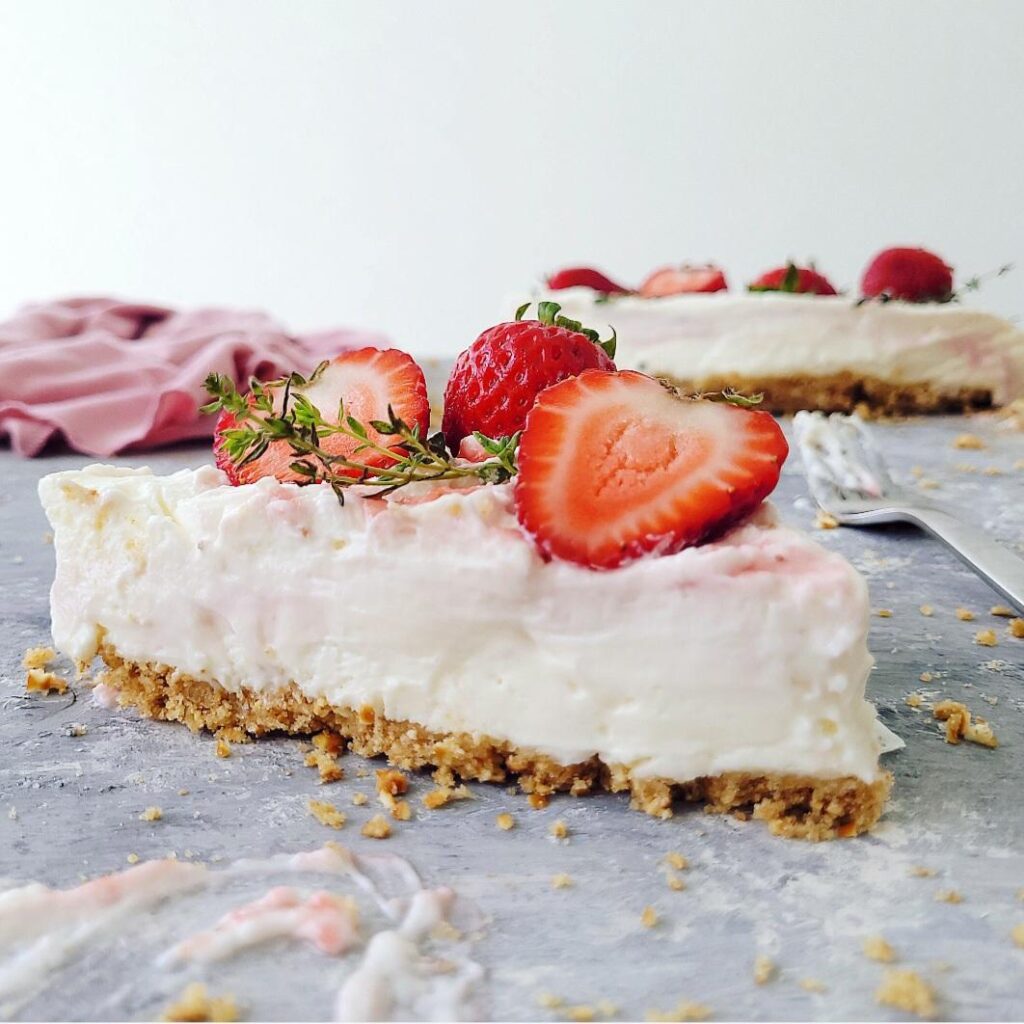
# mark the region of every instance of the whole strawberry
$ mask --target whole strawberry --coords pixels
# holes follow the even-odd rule
[[[483,332],[457,359],[446,386],[442,429],[449,449],[458,451],[461,440],[477,431],[493,438],[509,436],[521,430],[538,394],[555,383],[589,369],[614,370],[615,334],[606,342],[599,342],[597,332],[582,327],[580,323],[559,315],[560,304],[552,302],[539,302],[537,320],[522,320],[529,303],[518,310],[514,321],[496,325]]]
[[[865,298],[882,297],[912,302],[949,301],[953,291],[953,271],[938,255],[922,248],[895,247],[881,251],[870,262],[863,275],[861,289]]]
[[[748,285],[748,291],[755,292],[773,291],[777,292],[825,295],[837,295],[836,290],[829,280],[812,267],[800,267],[791,262],[785,265],[766,272]]]

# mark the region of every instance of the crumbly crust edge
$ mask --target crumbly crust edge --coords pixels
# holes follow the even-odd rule
[[[563,765],[540,753],[483,735],[434,733],[412,722],[387,719],[368,706],[356,709],[332,706],[324,697],[309,698],[294,684],[267,694],[244,688],[237,693],[157,664],[125,661],[108,642],[99,652],[107,667],[100,681],[117,691],[119,703],[152,718],[185,723],[192,731],[242,730],[254,737],[276,733],[307,735],[326,730],[342,735],[354,751],[366,757],[386,756],[393,765],[408,770],[432,767],[467,780],[499,782],[515,777],[522,790],[542,798],[557,791],[580,795],[602,790],[631,793],[631,806],[657,818],[671,817],[676,801],[703,802],[706,811],[762,820],[775,835],[815,841],[857,835],[871,828],[882,814],[893,779],[886,771],[870,784],[854,777],[820,779],[794,775],[730,772],[681,783],[668,779],[634,778],[628,765],[607,765],[596,756],[578,764]]]
[[[827,375],[805,375],[758,377],[731,374],[688,379],[660,373],[652,364],[647,371],[668,380],[684,393],[713,392],[731,388],[747,394],[762,393],[764,397],[762,407],[776,413],[787,414],[806,409],[845,413],[860,412],[875,416],[896,416],[971,412],[991,408],[994,404],[991,390],[983,388],[940,389],[930,382],[898,382],[848,371]]]

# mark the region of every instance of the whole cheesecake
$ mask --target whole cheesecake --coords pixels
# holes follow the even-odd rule
[[[995,315],[952,304],[864,303],[846,296],[787,294],[775,292],[688,294],[649,298],[633,295],[606,296],[584,287],[557,291],[539,290],[532,294],[538,301],[557,300],[565,315],[590,323],[614,322],[617,334],[617,364],[666,378],[688,392],[712,392],[728,387],[765,394],[765,406],[782,413],[806,409],[851,412],[861,406],[885,414],[958,412],[1004,405],[1024,394],[1024,332]]]
[[[730,291],[724,272],[713,266],[661,267],[635,289],[625,288],[590,267],[561,270],[524,295],[510,296],[510,309],[526,298],[558,302],[564,315],[589,324],[614,323],[617,333],[617,363],[665,378],[691,394],[732,389],[763,395],[765,407],[783,413],[806,409],[884,414],[962,412],[1004,405],[1024,395],[1024,332],[1003,318],[959,304],[962,293],[978,288],[981,279],[971,280],[955,291],[952,269],[938,256],[923,249],[893,248],[878,253],[865,269],[857,296],[841,295],[817,269],[790,264],[768,271],[739,291]]]

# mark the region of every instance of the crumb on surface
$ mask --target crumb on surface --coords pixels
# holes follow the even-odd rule
[[[998,748],[998,741],[990,724],[985,719],[979,718],[973,721],[971,712],[963,703],[945,699],[933,707],[933,718],[945,722],[945,738],[947,743],[958,744],[962,739],[993,749]]]
[[[336,755],[327,750],[314,748],[305,755],[304,760],[305,767],[317,768],[320,784],[329,784],[344,779],[344,769],[339,763]]]
[[[875,961],[885,963],[893,963],[896,958],[895,950],[882,935],[872,935],[864,939],[862,946],[863,953],[868,958]]]
[[[231,757],[232,751],[230,744],[222,737],[218,737],[216,741],[215,753],[218,758],[227,758]]]
[[[473,799],[473,793],[464,783],[457,786],[439,786],[422,797],[422,802],[429,809],[435,809],[452,802]]]
[[[393,819],[400,821],[406,821],[410,820],[412,816],[412,812],[410,804],[405,799],[395,801],[390,808],[390,812]]]
[[[688,869],[690,865],[688,859],[680,853],[676,851],[671,851],[666,854],[664,859],[666,864],[673,869],[680,871]]]
[[[549,832],[552,837],[559,840],[568,838],[569,832],[567,825],[562,819],[557,819],[550,827]]]
[[[652,905],[646,905],[643,910],[640,919],[642,926],[648,929],[654,928],[659,922],[659,915]]]
[[[547,808],[550,803],[550,793],[535,790],[528,795],[527,801],[530,807],[535,810],[542,810]]]
[[[768,983],[775,976],[777,968],[774,962],[767,956],[763,954],[758,954],[755,958],[753,968],[753,978],[756,984],[761,985]]]
[[[1024,618],[1012,618],[1008,624],[1007,631],[1012,637],[1020,639],[1024,638]]]
[[[670,871],[666,875],[666,883],[669,889],[673,891],[682,891],[686,889],[686,884],[683,879],[674,873]]]
[[[990,613],[992,616],[1010,618],[1014,617],[1015,613],[1011,608],[1005,605],[995,605],[990,608]]]
[[[929,604],[925,604],[920,606],[919,610],[921,615],[927,617],[932,617],[934,614],[934,607]]]
[[[654,1009],[646,1010],[645,1019],[650,1022],[693,1022],[707,1020],[711,1014],[711,1010],[703,1004],[687,1001],[682,1001],[673,1008],[666,1011]]]
[[[335,757],[341,754],[343,749],[343,741],[341,736],[334,732],[325,730],[315,734],[311,737],[311,741],[315,749]]]
[[[918,480],[918,486],[924,490],[933,490],[937,489],[941,486],[938,480],[927,478],[922,478]]]
[[[999,744],[991,725],[988,721],[978,718],[967,726],[963,737],[968,741],[995,750]]]
[[[1011,937],[1014,943],[1019,947],[1024,948],[1024,922],[1015,925],[1011,932]]]
[[[924,698],[920,693],[912,692],[905,697],[905,704],[915,709],[920,708],[924,702]]]
[[[404,773],[396,769],[377,769],[376,774],[376,787],[379,794],[387,793],[392,796],[404,794],[408,791],[409,781]]]
[[[998,637],[996,633],[993,629],[990,628],[977,631],[974,637],[974,642],[979,645],[988,647],[992,647],[998,645]]]
[[[392,833],[392,827],[386,818],[381,814],[376,814],[364,824],[361,830],[361,834],[366,837],[381,840],[389,838]]]
[[[310,799],[307,805],[310,812],[319,823],[329,828],[338,829],[342,828],[346,821],[346,815],[332,804],[324,801]]]
[[[882,983],[876,992],[876,1002],[923,1018],[934,1018],[937,1010],[934,989],[916,972],[909,969],[887,969],[884,974]]]
[[[877,617],[882,618],[890,618],[894,615],[892,609],[886,608],[877,608],[874,613]]]
[[[963,433],[956,436],[953,442],[953,447],[957,449],[978,450],[986,448],[986,442],[979,436],[972,433]]]
[[[963,902],[963,896],[958,890],[952,889],[945,889],[936,891],[934,899],[938,902],[943,902],[951,904],[958,904]]]
[[[137,853],[133,852],[129,852],[126,857],[126,862],[133,865],[139,863],[140,857]]]
[[[815,520],[814,524],[816,528],[825,530],[836,529],[839,525],[839,521],[830,513],[819,507],[816,512]]]
[[[188,985],[177,999],[166,1007],[159,1020],[166,1021],[193,1022],[233,1022],[239,1020],[239,1011],[233,995],[228,994],[221,996],[209,996],[206,985],[199,982],[193,982]]]
[[[139,816],[139,820],[150,822],[160,821],[163,817],[162,809],[158,806],[153,805],[146,808]]]
[[[566,873],[560,873],[553,876],[551,880],[552,887],[556,889],[564,889],[572,887],[574,884],[572,877]]]
[[[543,991],[536,996],[536,1003],[543,1008],[552,1009],[557,1009],[565,1006],[565,1000],[561,997],[549,992]]]
[[[915,865],[910,870],[911,877],[926,878],[935,877],[937,873],[936,869],[922,865]]]
[[[974,621],[976,617],[975,613],[966,608],[961,606],[956,609],[955,612],[956,618],[961,621]]]
[[[88,734],[88,729],[86,725],[82,723],[69,723],[65,728],[66,735],[73,737],[82,737]]]
[[[497,816],[496,821],[497,826],[504,831],[508,831],[514,828],[515,824],[515,820],[511,814],[507,812],[502,812]]]
[[[596,1012],[595,1008],[587,1004],[579,1004],[566,1007],[564,1012],[567,1020],[574,1022],[590,1022],[595,1020],[596,1016]]]
[[[368,795],[362,792],[355,792],[352,796],[351,801],[353,805],[358,806],[365,805],[368,801]]]
[[[929,683],[933,681],[935,677],[930,671],[925,671],[919,674],[919,681],[925,683]]]
[[[55,660],[57,656],[55,650],[51,647],[38,646],[29,648],[24,652],[22,664],[25,669],[38,669],[45,668]]]
[[[814,978],[808,977],[802,979],[798,982],[799,986],[806,991],[813,993],[823,993],[827,991],[827,987],[824,982]]]
[[[28,668],[25,686],[27,692],[51,693],[62,694],[68,690],[68,684],[67,680],[55,674],[40,668]]]

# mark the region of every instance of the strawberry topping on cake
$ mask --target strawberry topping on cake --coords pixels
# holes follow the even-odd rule
[[[769,414],[723,402],[683,397],[654,379],[638,372],[590,370],[543,391],[529,415],[521,438],[515,496],[518,520],[545,556],[569,560],[595,569],[611,569],[647,553],[669,554],[712,537],[756,508],[775,487],[789,447],[779,426]]]
[[[552,302],[540,302],[536,321],[521,319],[529,304],[520,308],[514,321],[496,325],[483,332],[457,359],[446,386],[442,431],[450,448],[456,452],[463,438],[477,431],[494,438],[512,435],[520,431],[538,394],[550,385],[588,369],[614,369],[614,335],[606,342],[599,342],[597,332],[582,327],[580,323],[559,315],[560,304]]]
[[[684,265],[680,267],[663,267],[650,274],[641,285],[638,291],[641,296],[649,298],[665,297],[679,294],[710,293],[727,290],[727,282],[723,271],[714,265],[698,266]]]
[[[922,248],[896,247],[884,250],[876,255],[869,264],[864,273],[861,286],[862,294],[869,298],[881,297],[910,302],[949,301],[953,293],[953,270],[938,255]]]
[[[615,282],[599,270],[589,267],[570,267],[561,270],[549,276],[547,280],[547,287],[554,291],[577,287],[585,287],[604,294],[627,294],[628,290]]]
[[[779,292],[824,295],[836,295],[837,291],[828,279],[811,267],[800,267],[791,262],[783,266],[767,271],[748,285],[748,290],[752,292],[765,292],[772,291]]]
[[[248,402],[249,412],[268,426],[267,434],[239,460],[238,447],[242,427],[238,413],[224,408],[216,425],[214,448],[216,462],[233,484],[245,484],[270,475],[284,482],[308,482],[309,474],[296,467],[299,454],[283,433],[279,440],[272,439],[276,422],[293,407],[300,417],[310,405],[322,413],[326,423],[336,427],[340,422],[354,420],[363,425],[363,437],[348,432],[326,433],[320,440],[322,449],[335,460],[332,467],[338,476],[359,477],[363,465],[378,467],[393,465],[401,448],[372,424],[396,418],[424,438],[428,429],[429,405],[423,372],[411,356],[397,349],[364,348],[342,354],[321,365],[308,380],[294,374],[284,382],[254,383]],[[358,455],[359,467],[345,465]]]

